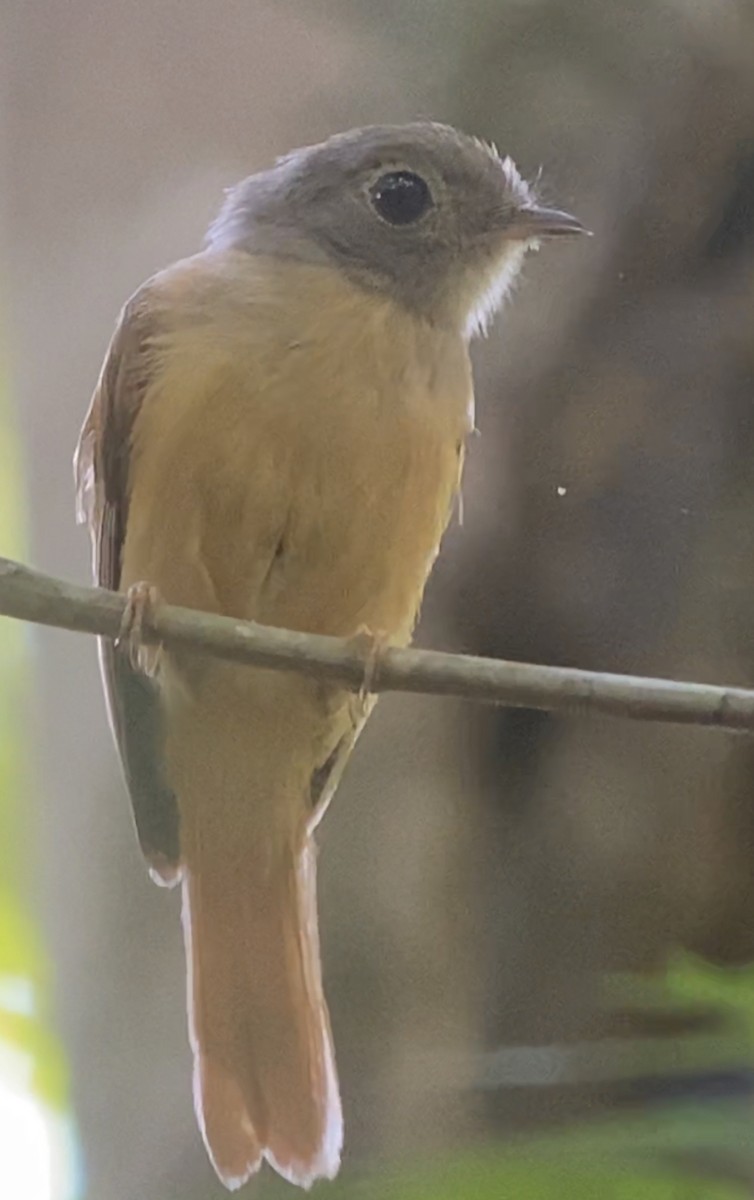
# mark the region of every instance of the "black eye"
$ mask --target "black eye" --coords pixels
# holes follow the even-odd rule
[[[381,176],[371,188],[370,193],[373,206],[381,218],[390,224],[398,226],[413,223],[422,217],[432,205],[432,197],[427,183],[415,173],[405,170],[397,170]]]

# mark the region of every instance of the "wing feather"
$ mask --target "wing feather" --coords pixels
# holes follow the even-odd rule
[[[88,524],[92,541],[94,578],[98,585],[115,591],[120,589],[122,555],[128,518],[129,496],[129,472],[132,432],[152,371],[150,344],[156,327],[148,283],[125,306],[113,337],[80,436],[74,459],[78,519]],[[116,648],[109,639],[100,639],[99,654],[110,720],[130,795],[139,842],[158,882],[173,884],[180,875],[180,836],[177,800],[166,779],[163,758],[163,718],[158,684],[133,669],[126,651]]]

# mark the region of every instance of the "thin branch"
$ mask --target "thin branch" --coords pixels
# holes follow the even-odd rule
[[[438,694],[509,706],[582,713],[597,713],[648,721],[660,721],[754,731],[754,691],[749,690],[536,665],[413,649],[387,648],[379,652],[369,684],[371,692],[394,691]],[[169,648],[188,647],[226,660],[338,680],[355,691],[365,683],[365,653],[353,641],[268,627],[174,606],[160,605],[143,627],[144,641],[161,643]],[[39,624],[117,638],[125,609],[125,596],[105,590],[78,586],[39,573],[11,560],[0,558],[0,614]]]

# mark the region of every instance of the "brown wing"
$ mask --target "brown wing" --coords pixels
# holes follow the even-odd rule
[[[95,581],[101,586],[117,591],[120,586],[122,552],[128,517],[129,491],[129,459],[133,426],[150,376],[150,342],[155,322],[149,306],[149,285],[144,286],[123,309],[81,433],[74,460],[79,520],[87,520],[92,538]],[[163,716],[157,684],[132,668],[127,653],[114,647],[110,640],[100,640],[100,660],[111,725],[121,758],[141,847],[160,883],[176,882],[180,862],[178,802],[165,779],[163,760]]]

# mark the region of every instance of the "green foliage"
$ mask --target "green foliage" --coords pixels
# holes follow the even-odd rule
[[[67,1088],[65,1066],[61,1050],[41,1011],[46,992],[46,960],[29,902],[31,846],[29,819],[32,790],[29,770],[30,756],[24,725],[28,677],[28,643],[26,629],[18,623],[0,620],[0,1043],[30,1057],[32,1082],[34,1093],[55,1109],[64,1108]],[[19,446],[11,418],[7,387],[0,375],[0,554],[23,559],[25,546]]]
[[[750,1037],[754,1043],[754,967],[736,969],[716,967],[686,956],[678,956],[667,975],[667,987],[669,995],[680,1002],[719,1008],[728,1012],[732,1019],[746,1026]]]
[[[350,1197],[357,1200],[425,1200],[735,1200],[743,1194],[737,1187],[716,1184],[708,1179],[679,1178],[678,1172],[670,1167],[662,1173],[623,1169],[577,1168],[566,1163],[529,1161],[516,1164],[498,1153],[487,1155],[472,1155],[454,1160],[425,1173],[396,1179],[382,1178],[372,1186],[367,1185],[338,1189],[337,1200]]]
[[[328,1200],[737,1200],[751,1193],[736,1182],[720,1182],[715,1169],[720,1162],[737,1162],[750,1139],[750,1115],[743,1104],[651,1110],[648,1115],[574,1128],[556,1137],[535,1139],[503,1149],[478,1149],[421,1167],[356,1180],[351,1177],[328,1187]],[[700,1170],[679,1167],[680,1156],[692,1153],[699,1156]],[[701,1169],[702,1160],[709,1164],[709,1175]]]

